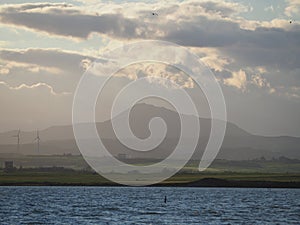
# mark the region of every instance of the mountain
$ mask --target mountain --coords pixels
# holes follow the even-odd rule
[[[178,136],[180,133],[180,118],[177,112],[161,107],[145,104],[139,104],[131,109],[129,121],[134,134],[140,138],[147,138],[150,134],[148,127],[149,121],[154,117],[159,117],[164,120],[168,128],[166,137],[158,148],[152,150],[147,152],[138,152],[127,148],[116,138],[112,128],[111,121],[97,123],[97,128],[105,145],[109,148],[112,154],[116,155],[120,153],[124,153],[133,158],[163,158],[167,156],[171,153],[178,142]],[[266,137],[253,135],[240,128],[233,123],[227,122],[226,134],[220,151],[217,158],[235,160],[242,160],[263,157],[269,158],[282,156],[300,159],[300,138],[292,137]],[[61,154],[65,153],[80,154],[74,139],[73,129],[70,124],[69,126],[54,126],[40,131],[41,145],[40,150],[42,154]],[[200,124],[200,136],[197,148],[193,157],[198,159],[201,158],[209,137],[211,120],[203,118],[199,118]],[[0,132],[0,153],[13,153],[17,151],[16,138],[13,137],[18,131]],[[36,154],[37,150],[36,145],[33,141],[36,135],[36,131],[21,132],[21,152],[24,154]],[[187,138],[181,147],[183,150],[189,146],[189,141]],[[121,113],[116,119],[126,120],[125,113]],[[181,115],[187,120],[192,119],[193,115]]]

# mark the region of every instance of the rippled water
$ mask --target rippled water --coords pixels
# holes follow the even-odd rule
[[[0,224],[245,224],[299,224],[300,218],[300,190],[284,189],[241,189],[219,188],[171,188],[147,187],[143,188],[127,187],[0,187]],[[167,204],[164,203],[164,196],[167,196]]]

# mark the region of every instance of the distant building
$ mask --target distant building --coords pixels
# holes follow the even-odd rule
[[[5,161],[4,164],[4,171],[7,172],[13,171],[14,169],[13,161]]]

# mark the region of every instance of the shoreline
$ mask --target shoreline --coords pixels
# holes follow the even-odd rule
[[[185,183],[160,183],[148,186],[144,185],[140,186],[134,186],[137,187],[188,187],[209,188],[273,188],[300,189],[300,182],[291,182],[269,181],[261,181],[239,180],[230,180],[214,178],[204,178],[199,180]],[[55,186],[63,186],[86,187],[132,187],[124,185],[110,182],[104,183],[75,183],[53,182],[7,182],[5,183],[0,183],[0,187],[9,186],[44,186],[42,187],[50,186],[48,187]]]

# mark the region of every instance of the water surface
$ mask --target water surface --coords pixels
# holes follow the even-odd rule
[[[300,218],[300,190],[296,189],[250,189],[228,188],[193,188],[155,187],[60,187],[0,187],[0,224],[125,224],[239,224],[299,224]],[[167,196],[167,204],[164,203],[164,196]]]

